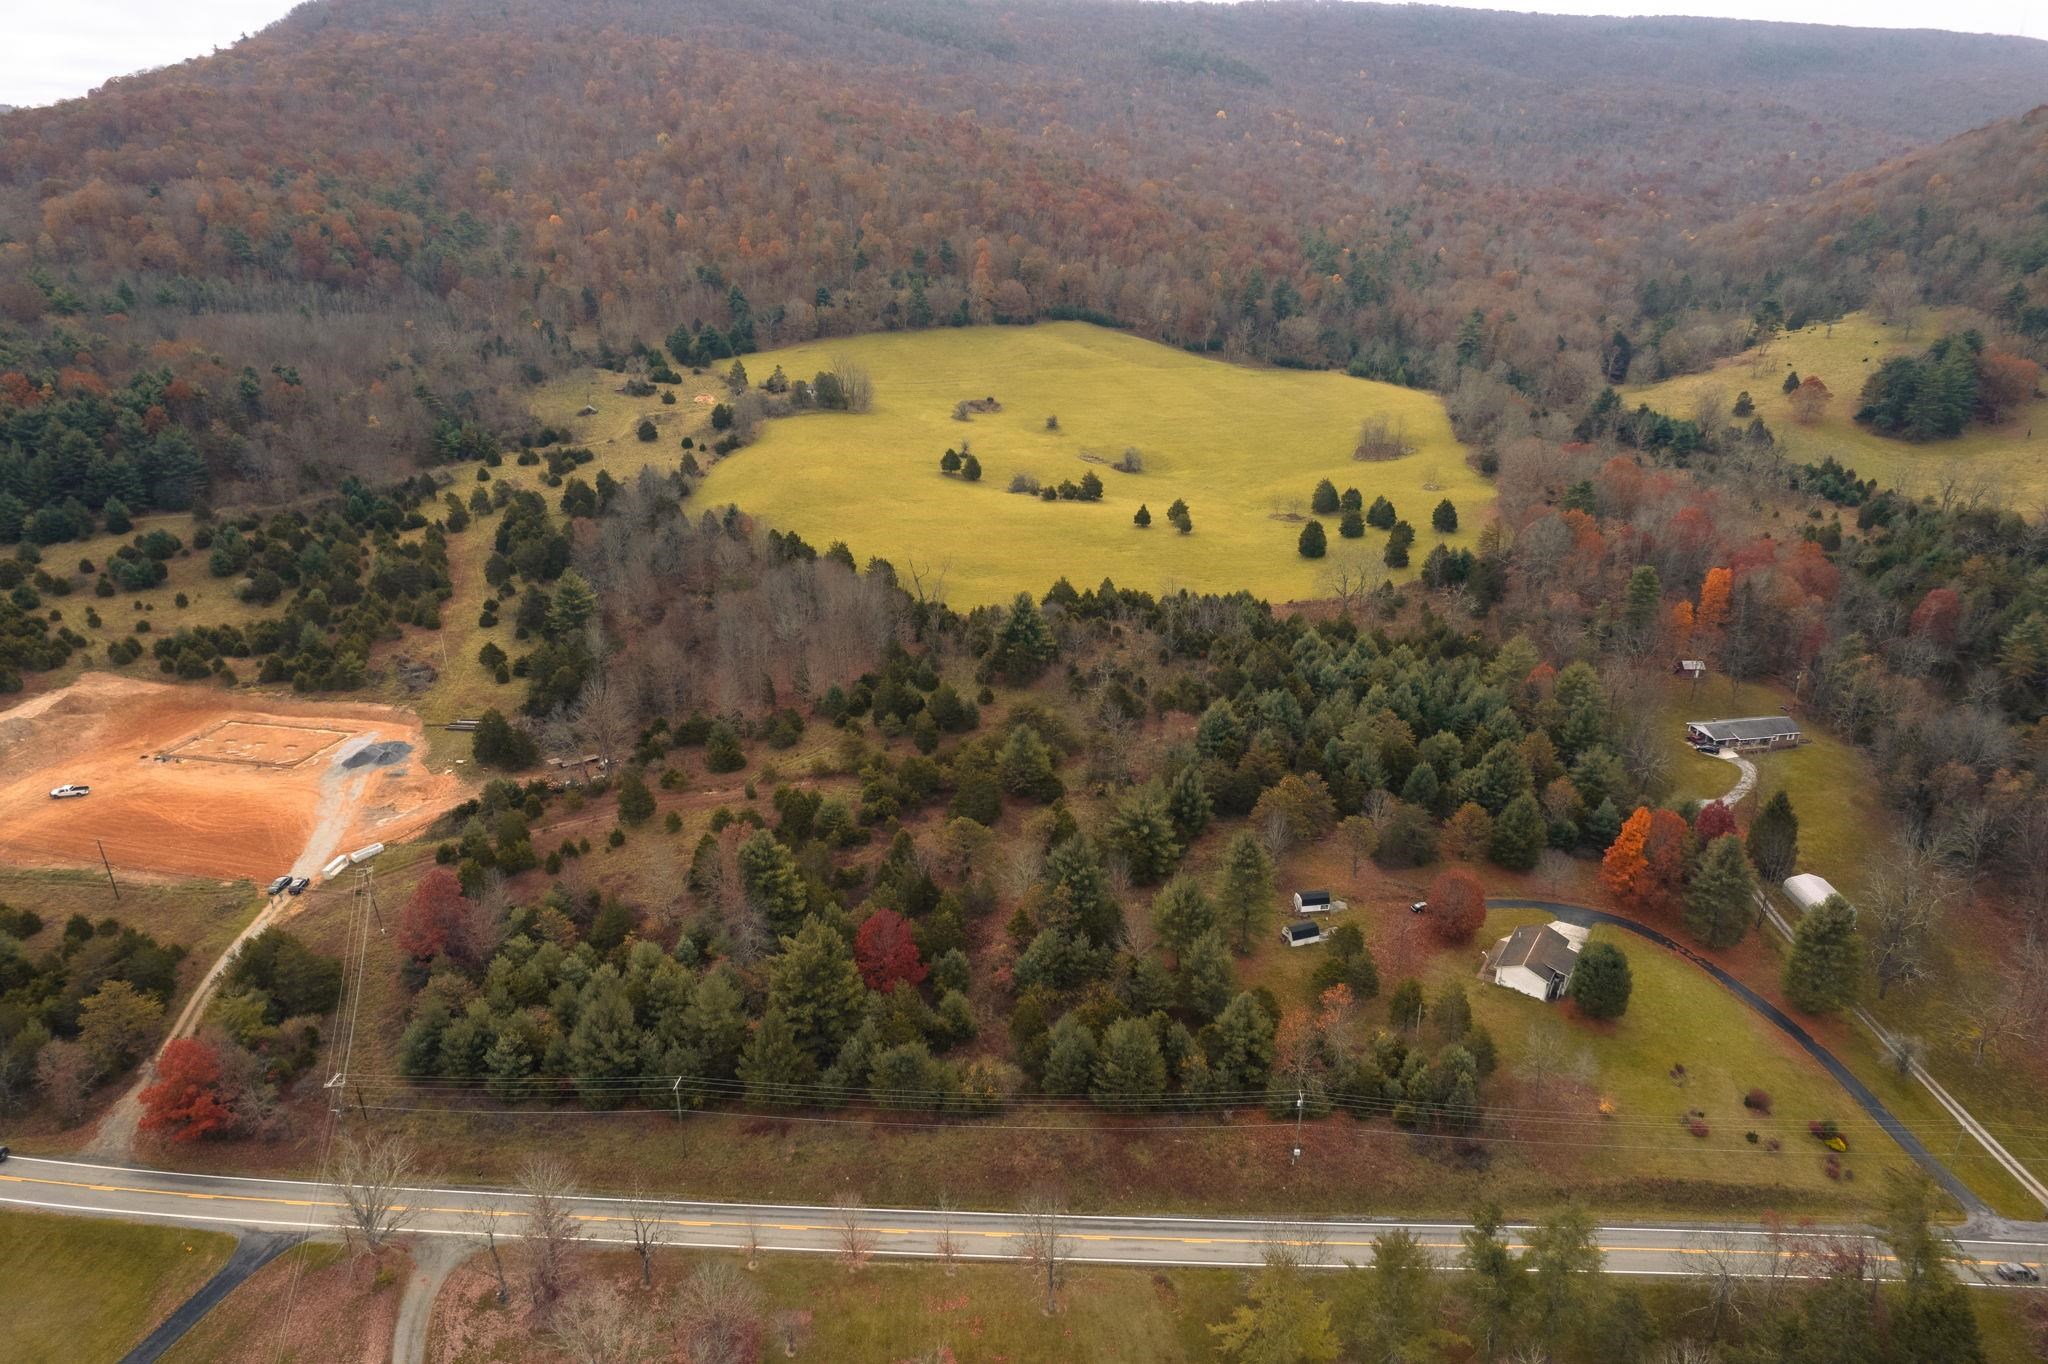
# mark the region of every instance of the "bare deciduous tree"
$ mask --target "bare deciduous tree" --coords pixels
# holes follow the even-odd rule
[[[1074,1243],[1066,1230],[1066,1213],[1061,1201],[1049,1194],[1039,1194],[1028,1200],[1021,1211],[1016,1251],[1044,1288],[1043,1312],[1050,1317],[1057,1310],[1056,1291],[1065,1266],[1074,1254]]]
[[[500,1306],[507,1305],[510,1297],[507,1273],[500,1247],[500,1221],[510,1214],[495,1200],[487,1200],[477,1204],[463,1219],[463,1229],[468,1238],[482,1245],[489,1255],[492,1269],[496,1282],[496,1300]]]
[[[1940,863],[1938,851],[1911,840],[1903,840],[1879,864],[1859,905],[1859,923],[1881,1000],[1892,986],[1911,986],[1929,975],[1940,926],[1955,892],[1954,883]]]
[[[1317,1270],[1329,1267],[1332,1262],[1327,1224],[1311,1220],[1291,1220],[1267,1224],[1261,1231],[1261,1259],[1268,1268]]]
[[[670,1228],[659,1207],[642,1189],[636,1188],[624,1208],[623,1217],[635,1252],[640,1262],[643,1288],[652,1288],[652,1260],[654,1252],[670,1239]]]
[[[744,1364],[754,1358],[762,1325],[761,1295],[756,1287],[730,1260],[720,1259],[701,1262],[686,1280],[678,1296],[676,1312],[678,1328],[687,1358],[694,1364]]]
[[[338,1215],[344,1237],[361,1252],[376,1255],[414,1220],[419,1209],[406,1201],[406,1189],[417,1180],[417,1153],[411,1141],[400,1133],[371,1133],[360,1137],[346,1133],[337,1145],[335,1184],[340,1204]]]
[[[558,1158],[545,1153],[530,1156],[521,1168],[517,1187],[526,1211],[524,1231],[534,1298],[546,1310],[559,1296],[564,1285],[567,1255],[581,1236],[581,1224],[570,1206],[572,1186],[568,1171]]]
[[[574,1364],[632,1364],[652,1358],[651,1321],[612,1283],[598,1283],[582,1286],[556,1306],[553,1316],[554,1335]]]
[[[837,1254],[849,1273],[859,1273],[873,1253],[876,1242],[875,1231],[867,1225],[865,1213],[857,1194],[846,1192],[835,1198],[833,1219]]]
[[[941,1194],[935,1204],[939,1219],[939,1226],[934,1239],[934,1250],[948,1277],[954,1276],[957,1272],[960,1251],[953,1223],[953,1208],[949,1198]]]

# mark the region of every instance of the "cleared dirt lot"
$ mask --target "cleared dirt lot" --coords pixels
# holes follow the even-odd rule
[[[424,738],[418,718],[397,708],[361,703],[301,703],[280,697],[151,683],[91,672],[71,686],[0,713],[0,863],[34,867],[98,865],[100,845],[116,867],[160,875],[266,879],[288,872],[310,876],[339,850],[409,836],[462,794],[456,776],[426,769]],[[84,799],[53,801],[47,791],[65,782],[90,785],[93,793]]]

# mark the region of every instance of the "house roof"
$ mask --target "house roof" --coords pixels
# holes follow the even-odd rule
[[[1560,978],[1569,976],[1576,964],[1577,954],[1569,940],[1555,929],[1545,925],[1523,925],[1497,943],[1486,959],[1486,968],[1492,972],[1521,967]]]
[[[1304,903],[1326,904],[1331,901],[1331,892],[1327,890],[1303,890],[1298,893],[1298,898]]]
[[[1700,720],[1688,721],[1688,726],[1718,741],[1754,741],[1801,733],[1799,726],[1787,716],[1763,716],[1718,720]]]
[[[1315,923],[1298,923],[1286,925],[1284,930],[1291,941],[1301,941],[1313,938],[1319,938],[1322,933],[1322,925]]]

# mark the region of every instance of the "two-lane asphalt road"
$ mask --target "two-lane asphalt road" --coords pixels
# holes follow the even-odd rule
[[[74,1214],[167,1224],[333,1234],[338,1225],[335,1189],[314,1182],[190,1174],[16,1156],[0,1168],[0,1203]],[[1462,1223],[1394,1220],[1321,1221],[1310,1224],[1246,1218],[1073,1215],[1062,1221],[1075,1260],[1102,1264],[1217,1267],[1257,1266],[1275,1239],[1311,1242],[1331,1264],[1368,1261],[1373,1238],[1405,1226],[1446,1263],[1459,1251]],[[847,1214],[839,1208],[662,1200],[649,1206],[668,1245],[829,1255],[844,1244]],[[1710,1256],[1750,1273],[1783,1273],[1788,1239],[1759,1227],[1611,1225],[1597,1231],[1610,1273],[1659,1277],[1696,1273]],[[1019,1214],[915,1209],[862,1209],[855,1216],[875,1255],[935,1257],[948,1235],[961,1259],[1011,1259],[1022,1254],[1023,1219]],[[525,1216],[522,1200],[515,1191],[437,1188],[410,1190],[413,1234],[474,1237],[481,1218],[495,1219],[501,1236],[518,1237]],[[1963,1257],[1988,1281],[1993,1266],[2008,1260],[2040,1265],[2048,1258],[2048,1228],[2030,1228],[2007,1239],[1973,1236],[1959,1242]],[[571,1201],[585,1240],[629,1242],[628,1200],[584,1195]]]

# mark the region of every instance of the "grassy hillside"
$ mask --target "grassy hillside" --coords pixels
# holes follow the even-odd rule
[[[1626,395],[1631,407],[1640,401],[1672,416],[1690,417],[1703,396],[1717,393],[1723,414],[1742,390],[1750,393],[1760,414],[1794,463],[1817,463],[1831,456],[1864,477],[1915,495],[1938,493],[1945,482],[2032,515],[2048,502],[2048,399],[2039,399],[1995,427],[1973,426],[1956,439],[1916,444],[1880,435],[1853,422],[1864,382],[1890,356],[1921,351],[1946,329],[1942,316],[1921,316],[1908,336],[1903,326],[1886,326],[1868,313],[1854,313],[1832,324],[1816,324],[1726,360],[1709,371],[1630,389]],[[1835,396],[1820,420],[1808,427],[1795,420],[1781,386],[1788,370],[1821,377]]]
[[[1332,552],[1321,562],[1301,558],[1295,547],[1311,491],[1319,478],[1388,499],[1416,527],[1415,568],[1439,538],[1430,528],[1429,511],[1446,495],[1460,508],[1461,530],[1450,542],[1470,544],[1492,492],[1466,462],[1439,401],[1431,395],[1326,372],[1259,370],[1224,364],[1083,323],[889,334],[824,342],[746,357],[747,371],[757,384],[779,364],[791,377],[807,377],[842,359],[866,367],[875,383],[872,412],[811,414],[767,423],[759,440],[712,469],[700,496],[713,503],[731,502],[820,546],[844,538],[857,553],[940,572],[954,605],[1002,601],[1020,590],[1041,591],[1060,575],[1086,587],[1106,576],[1138,588],[1247,589],[1276,601],[1311,597],[1328,566],[1352,559],[1380,569],[1385,532],[1343,541],[1334,516],[1323,518]],[[1053,483],[1092,471],[1107,485],[1101,503],[1047,502],[1005,491],[1015,472]],[[1417,452],[1392,462],[1361,463],[1350,456],[1367,417],[1403,425]],[[939,456],[966,441],[987,472],[978,485],[940,474]],[[951,416],[957,401],[992,396],[1004,409],[961,422]],[[577,433],[597,440],[619,425],[602,400]],[[1189,503],[1195,531],[1182,537],[1164,522],[1176,497]],[[1144,473],[1126,475],[1108,468],[1130,446],[1142,452]],[[1139,531],[1131,520],[1141,502],[1153,513],[1152,529]]]
[[[230,1236],[174,1228],[142,1226],[0,1209],[0,1276],[7,1310],[0,1311],[0,1357],[22,1364],[50,1361],[118,1358],[223,1264],[235,1244]]]

